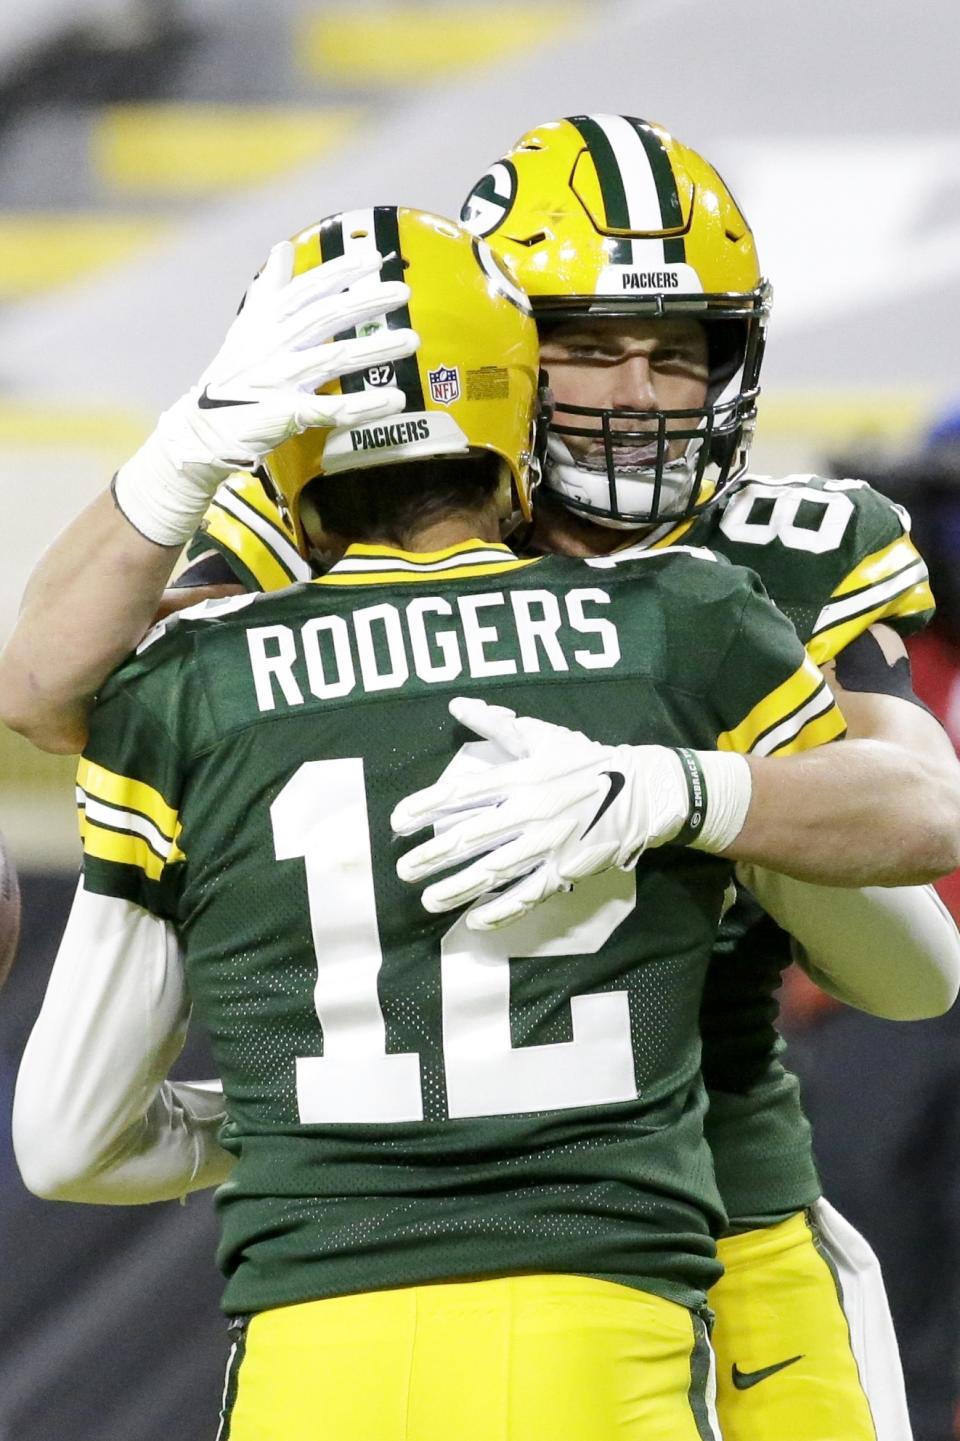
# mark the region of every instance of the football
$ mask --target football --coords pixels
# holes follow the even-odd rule
[[[20,891],[15,866],[9,852],[0,834],[0,986],[5,981],[14,961],[20,929]]]

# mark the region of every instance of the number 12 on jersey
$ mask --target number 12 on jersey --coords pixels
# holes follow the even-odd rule
[[[449,1117],[453,1118],[512,1114],[628,1101],[637,1097],[627,992],[622,990],[570,997],[572,1041],[514,1047],[510,1028],[510,958],[594,955],[635,907],[636,875],[612,870],[546,902],[517,923],[485,936],[469,932],[461,916],[441,938],[442,1048]],[[296,1058],[296,1089],[302,1124],[415,1122],[424,1119],[419,1056],[416,1052],[389,1053],[378,985],[383,956],[377,919],[370,834],[362,758],[309,761],[300,766],[274,801],[270,810],[277,860],[303,860],[317,973],[313,1002],[323,1037],[323,1055]],[[478,746],[464,746],[449,771]]]

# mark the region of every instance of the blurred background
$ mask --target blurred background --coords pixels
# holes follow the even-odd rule
[[[97,492],[215,352],[240,295],[273,241],[338,208],[399,202],[455,214],[471,182],[526,129],[547,118],[597,109],[657,119],[716,163],[745,208],[776,295],[754,469],[865,476],[909,506],[943,606],[936,628],[915,653],[917,683],[960,741],[960,490],[960,120],[955,101],[960,15],[954,0],[777,0],[461,0],[7,0],[0,14],[0,642],[8,634],[27,575],[51,536]],[[25,1194],[12,1165],[7,1117],[15,1068],[44,984],[77,873],[70,761],[47,758],[0,730],[0,824],[20,868],[25,908],[20,960],[0,1004],[0,1441],[169,1441],[213,1441],[225,1351],[213,1257],[216,1227],[209,1200],[132,1210],[43,1205]],[[960,1026],[955,1018],[895,1027],[825,1004],[792,985],[787,996],[792,1053],[804,1076],[827,1193],[881,1250],[904,1349],[917,1441],[952,1438],[960,1345]],[[179,1070],[196,1075],[209,1064],[194,1045]]]

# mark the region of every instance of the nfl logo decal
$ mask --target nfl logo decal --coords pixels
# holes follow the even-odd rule
[[[460,396],[460,382],[458,368],[441,366],[436,369],[428,371],[428,378],[431,396],[435,402],[445,405],[455,402]]]

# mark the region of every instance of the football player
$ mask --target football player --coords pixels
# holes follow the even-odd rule
[[[410,288],[395,325],[421,333],[421,348],[391,376],[407,401],[403,416],[313,428],[267,454],[265,472],[300,531],[343,555],[315,582],[196,607],[154,630],[100,691],[79,773],[85,872],[18,1081],[13,1130],[18,1160],[32,1190],[76,1200],[125,1202],[174,1196],[230,1175],[220,1194],[227,1311],[236,1318],[222,1429],[232,1440],[493,1437],[699,1441],[716,1435],[703,1299],[717,1272],[710,1232],[722,1219],[703,1133],[697,1005],[732,867],[720,852],[765,861],[783,796],[799,821],[814,812],[844,871],[849,827],[861,808],[844,782],[858,747],[820,745],[843,732],[843,720],[819,672],[749,572],[684,547],[608,565],[516,556],[498,540],[506,512],[530,515],[539,352],[528,304],[483,242],[438,217],[387,208],[331,218],[296,237],[293,269],[308,273],[339,248]],[[387,819],[406,789],[497,759],[444,724],[451,695],[474,727],[491,701],[522,704],[551,735],[560,718],[602,736],[607,779],[580,797],[616,864],[492,936],[423,912],[413,891],[397,882]],[[162,1080],[186,1028],[189,996],[212,1038],[227,1103],[220,1137],[216,1097]],[[881,868],[889,836],[861,841]]]
[[[537,546],[573,555],[659,552],[680,543],[702,546],[752,568],[842,696],[850,734],[895,742],[944,766],[945,785],[955,786],[955,760],[943,729],[915,702],[902,636],[924,625],[933,611],[925,568],[911,541],[907,514],[858,480],[752,477],[747,469],[771,297],[745,216],[714,167],[657,125],[622,115],[591,115],[551,122],[528,132],[475,186],[463,210],[467,225],[490,241],[532,298],[555,407],[537,513]],[[726,1274],[714,1291],[721,1425],[731,1441],[825,1441],[836,1436],[900,1441],[909,1434],[896,1348],[876,1264],[865,1242],[822,1200],[796,1081],[781,1065],[773,998],[791,941],[745,890],[723,926],[703,1005],[704,1069],[712,1100],[706,1126],[730,1223],[720,1248]],[[822,891],[808,898],[821,923],[825,951],[856,943],[866,970],[882,950],[887,896],[875,896],[875,920],[853,922],[845,894]],[[938,924],[939,903],[933,893],[914,892],[902,923],[905,936]],[[789,931],[797,909],[775,877],[762,879],[766,907]]]
[[[340,247],[405,269],[410,311],[425,344],[397,381],[409,403],[402,418],[317,429],[280,447],[268,463],[296,518],[354,542],[317,583],[191,611],[149,638],[101,691],[81,769],[85,874],[42,1018],[23,1062],[15,1123],[21,1167],[38,1190],[74,1111],[89,1126],[90,1087],[110,1054],[104,1018],[127,1008],[127,1047],[164,1071],[185,1022],[184,967],[195,1006],[211,1032],[227,1095],[226,1147],[240,1156],[223,1197],[226,1308],[240,1317],[224,1422],[235,1441],[273,1430],[285,1436],[613,1435],[712,1436],[702,1294],[714,1271],[708,1232],[715,1202],[700,1127],[693,992],[697,992],[729,870],[708,856],[679,852],[649,866],[640,909],[634,873],[582,888],[510,945],[482,945],[446,921],[426,925],[393,877],[385,814],[407,784],[459,759],[440,722],[452,689],[512,698],[536,688],[546,716],[594,710],[598,675],[616,738],[714,745],[720,735],[784,724],[786,751],[840,734],[843,720],[794,638],[744,573],[684,554],[623,571],[623,585],[566,560],[520,560],[498,541],[501,513],[528,509],[538,342],[528,307],[483,243],[436,217],[386,210],[333,218],[297,237],[294,268],[311,270]],[[637,633],[660,634],[677,565],[704,571],[698,600],[668,617],[679,638],[700,609],[741,660],[721,674],[692,649],[676,694],[657,646],[622,655],[620,601],[652,611]],[[106,1172],[60,1190],[90,1199],[130,1199],[173,1160],[173,1194],[211,1175],[191,1151],[185,1181],[173,1126],[170,1150],[123,1159],[109,1140]],[[52,1015],[71,1016],[71,1055],[57,1046],[58,1125],[47,1131]],[[673,920],[667,949],[648,915],[692,882],[703,898]],[[595,975],[568,986],[573,970],[536,962],[550,948],[590,954]],[[651,1028],[648,998],[667,983],[672,999]],[[142,1084],[119,1089],[137,1131]],[[323,466],[311,513],[296,490]],[[526,983],[510,974],[513,947],[528,957]],[[638,725],[640,690],[659,722]],[[115,975],[102,995],[96,974],[111,959]],[[700,720],[685,716],[695,690]],[[812,714],[790,714],[816,696]]]

